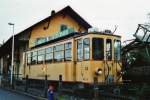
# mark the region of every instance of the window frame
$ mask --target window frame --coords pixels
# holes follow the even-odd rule
[[[27,65],[30,65],[31,64],[32,54],[33,53],[29,52],[25,54],[27,54]],[[30,53],[30,56],[29,55]],[[30,61],[29,59],[30,58]],[[31,62],[28,62],[29,61]]]
[[[64,61],[64,44],[59,44],[59,45],[56,45],[53,47],[53,50],[54,50],[54,60],[55,62],[61,62]],[[60,49],[60,48],[58,50],[55,50],[56,47],[59,47],[60,45],[62,45],[63,49]],[[61,53],[63,54],[62,56],[63,57],[58,59],[57,57],[58,57],[58,54]],[[57,54],[55,55],[55,54]],[[57,56],[56,55],[57,55]],[[55,58],[56,57],[56,58]]]
[[[68,42],[64,44],[64,60],[67,61],[71,61],[72,59],[72,42]],[[70,51],[70,57],[66,57],[66,53],[67,55],[66,51]],[[69,44],[71,45],[67,48],[66,49],[66,45],[70,45]],[[69,59],[68,60],[68,58],[69,58]]]
[[[45,60],[45,49],[39,49],[41,50],[37,50],[37,64],[43,64]],[[40,56],[44,56],[41,58],[43,58],[40,62],[39,59]],[[42,53],[38,53],[42,51],[43,51]]]
[[[92,39],[92,59],[95,60],[104,60],[104,38],[97,37],[93,37]],[[94,56],[98,54],[96,54],[94,55],[96,48],[95,50],[96,46],[94,49],[93,45],[94,46],[93,44],[100,44],[98,43],[93,43],[94,39],[99,39],[100,41],[101,42],[102,42],[100,46],[99,45],[99,49],[102,51],[97,52],[101,54],[102,55],[97,58],[93,58],[96,57]],[[102,47],[101,48],[101,46],[102,46]]]
[[[83,45],[82,43],[83,47],[83,60],[88,61],[86,60],[90,60],[90,38],[85,38],[83,39]],[[88,52],[84,52],[87,50],[85,50],[85,46],[87,46],[88,45],[88,51],[89,49],[88,53],[89,56],[88,58],[85,58],[85,53],[86,53]],[[84,45],[85,41],[84,43],[85,40],[88,40],[88,44],[85,44]]]
[[[109,38],[107,39],[106,39],[106,60],[111,61],[112,60],[112,39]],[[111,44],[109,45],[109,48],[108,48],[108,45],[107,44]],[[107,54],[109,53],[110,54],[110,56],[108,55]],[[109,50],[108,49],[109,49]]]
[[[63,24],[61,24],[60,27],[60,32],[61,32],[68,29],[67,25]]]
[[[53,47],[49,47],[45,49],[45,60],[46,63],[51,62],[53,62],[54,56],[54,52]],[[51,56],[49,55],[52,54],[52,59],[48,59],[47,61],[46,57],[47,55]],[[48,49],[51,48],[51,51],[49,52],[46,51]]]
[[[31,51],[31,56],[32,54],[31,59],[31,64],[34,65],[32,64],[37,64],[37,59],[38,61],[37,56],[37,50],[35,51]],[[36,59],[35,62],[33,62],[33,57],[37,58]],[[34,53],[34,52],[36,52],[35,56]]]
[[[121,54],[121,41],[117,39],[115,39],[114,42],[114,60],[117,61],[121,61],[121,57],[122,59]],[[117,53],[116,55],[116,48],[115,44],[118,43],[119,43],[119,48],[120,46],[119,51],[119,58],[118,60],[118,55],[116,58]]]
[[[81,39],[77,39],[77,54],[76,55],[77,55],[77,61],[82,61],[83,60],[83,39],[81,38]],[[79,47],[78,43],[81,45],[81,47]],[[78,50],[80,50],[80,53],[78,52]],[[81,43],[79,43],[79,40]],[[80,54],[80,53],[82,53]],[[81,59],[80,59],[81,58]]]

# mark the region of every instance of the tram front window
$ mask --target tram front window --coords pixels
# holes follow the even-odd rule
[[[94,60],[103,60],[104,58],[104,40],[101,38],[93,38],[92,43],[92,52],[93,52],[92,56]]]
[[[106,42],[106,58],[107,60],[111,60],[112,58],[112,44],[111,39],[107,39]]]
[[[83,55],[82,44],[82,40],[80,39],[81,40],[77,40],[77,60],[80,61],[82,60]]]
[[[121,44],[120,40],[115,40],[114,49],[114,53],[115,57],[114,55],[115,59],[116,60],[121,60]]]
[[[90,40],[91,39],[87,38],[83,40],[83,46],[84,56],[84,60],[89,60],[90,58]]]

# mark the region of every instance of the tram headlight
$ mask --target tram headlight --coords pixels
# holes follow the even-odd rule
[[[124,75],[125,73],[126,72],[120,70],[118,71],[117,72],[118,77],[120,75]]]
[[[98,68],[96,71],[96,75],[101,75],[102,73],[102,69]]]
[[[125,73],[125,71],[121,71],[121,75],[124,75]]]

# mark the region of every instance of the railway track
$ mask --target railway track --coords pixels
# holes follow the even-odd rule
[[[133,100],[131,97],[118,95],[113,94],[109,93],[100,93],[100,91],[96,91],[90,90],[92,91],[86,90],[80,90],[66,89],[63,89],[59,92],[61,96],[62,95],[66,96],[67,94],[68,98],[72,98],[72,100]]]

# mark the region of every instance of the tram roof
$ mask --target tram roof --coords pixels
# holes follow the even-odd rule
[[[72,33],[71,33],[67,35],[53,40],[40,44],[33,47],[31,49],[37,48],[42,46],[46,46],[45,45],[57,42],[61,40],[64,40],[70,38],[75,38],[83,36],[90,34],[106,35],[109,36],[122,37],[118,35],[104,33],[100,32],[93,32],[89,33],[85,32],[85,33],[74,32]]]

